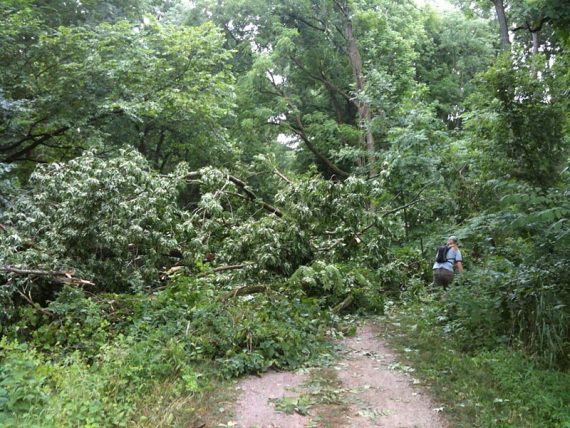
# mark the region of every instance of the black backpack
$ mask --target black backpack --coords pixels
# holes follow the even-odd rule
[[[436,260],[437,263],[444,263],[448,261],[447,259],[447,255],[450,249],[450,247],[446,245],[441,245],[443,246],[438,247],[437,251]]]

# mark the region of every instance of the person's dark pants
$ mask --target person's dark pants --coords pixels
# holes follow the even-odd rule
[[[443,268],[438,268],[440,269],[434,269],[433,272],[433,280],[436,285],[440,285],[441,286],[445,289],[451,284],[454,278],[454,276],[453,272]]]

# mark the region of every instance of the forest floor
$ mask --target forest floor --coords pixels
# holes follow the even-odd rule
[[[413,427],[432,428],[449,426],[441,414],[443,407],[430,398],[427,387],[413,377],[413,369],[398,362],[395,354],[379,336],[379,327],[370,320],[357,329],[355,336],[343,340],[338,343],[339,358],[329,367],[312,368],[294,372],[283,372],[271,371],[260,376],[248,376],[235,385],[237,396],[232,420],[218,426],[243,428],[352,427]]]

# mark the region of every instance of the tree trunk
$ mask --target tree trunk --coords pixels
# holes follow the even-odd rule
[[[532,52],[533,54],[537,54],[539,51],[539,40],[538,31],[533,31],[531,32],[532,38]]]
[[[345,28],[345,34],[347,42],[347,49],[356,86],[356,90],[357,94],[362,94],[367,86],[363,74],[363,67],[362,60],[354,33],[348,5],[346,2],[338,2],[337,5],[343,15]],[[370,128],[371,116],[370,107],[367,101],[357,100],[357,106],[359,118],[359,126],[363,128],[364,133],[363,138],[368,156],[369,177],[376,176],[375,161],[376,159],[374,137]]]
[[[510,46],[510,41],[509,36],[508,27],[504,5],[503,0],[491,0],[495,7],[496,12],[500,30],[501,49],[508,50]]]

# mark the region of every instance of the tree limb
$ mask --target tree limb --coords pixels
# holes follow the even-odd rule
[[[29,135],[10,145],[0,147],[0,152],[7,152],[14,148],[17,148],[22,145],[27,141],[32,141],[31,144],[7,156],[2,162],[10,163],[19,160],[23,160],[22,156],[29,154],[34,149],[38,146],[56,136],[62,135],[71,127],[65,126],[54,131],[47,133],[35,135]]]
[[[73,278],[73,272],[54,271],[50,271],[29,269],[23,269],[17,268],[10,266],[0,266],[0,272],[13,273],[22,276],[39,276],[50,277],[54,281],[58,283],[64,284],[77,285],[87,285],[94,286],[95,284],[89,281],[77,278]]]
[[[198,277],[208,276],[208,275],[216,273],[221,272],[240,269],[253,265],[252,261],[247,263],[232,265],[225,265],[217,267],[205,272],[198,274]]]
[[[347,178],[350,174],[339,167],[322,154],[317,149],[306,134],[301,118],[298,113],[295,117],[295,126],[290,125],[292,130],[300,137],[307,147],[320,161],[324,163],[329,170],[338,176],[342,178]]]
[[[387,212],[382,213],[381,217],[385,217],[389,215],[393,214],[402,210],[417,203],[422,200],[422,198],[418,196],[417,198],[408,203],[394,209],[386,211]]]
[[[294,184],[289,178],[282,173],[276,168],[275,169],[274,167],[273,172],[284,181],[289,184],[292,185]]]
[[[261,199],[252,191],[248,188],[246,183],[236,177],[228,174],[226,177],[228,181],[234,184],[243,194],[244,192],[244,197],[253,202],[259,203],[265,210],[274,214],[279,217],[283,217],[283,213],[277,208],[269,204]],[[192,181],[197,179],[201,177],[202,173],[199,171],[195,171],[187,174],[186,177],[187,180]]]
[[[339,88],[325,76],[323,71],[320,69],[321,76],[317,76],[306,69],[300,61],[293,56],[290,56],[290,59],[307,75],[314,80],[320,82],[328,89],[332,91],[337,93],[350,102],[356,106],[359,106],[351,96]]]
[[[318,19],[313,19],[319,24],[321,24],[321,26],[316,25],[311,23],[306,19],[293,12],[288,12],[286,15],[293,19],[303,23],[304,24],[313,29],[321,32],[325,32],[326,30],[326,26],[322,21]]]
[[[38,146],[43,145],[52,138],[63,135],[75,126],[67,125],[51,131],[36,134],[32,134],[33,128],[39,123],[46,119],[40,119],[32,124],[27,134],[19,140],[12,143],[0,145],[0,153],[6,153],[5,158],[0,160],[1,161],[7,163],[16,162],[22,160],[27,160],[32,151]],[[90,124],[109,116],[119,115],[125,112],[120,108],[110,111],[106,111],[89,118],[84,123]],[[31,142],[28,146],[22,147],[26,142]],[[18,150],[14,153],[9,153],[15,149]]]
[[[37,303],[32,300],[30,296],[25,295],[21,290],[17,289],[16,291],[25,301],[44,314],[48,316],[54,316],[53,312],[46,308],[42,307]]]
[[[510,31],[515,32],[522,30],[527,30],[532,33],[538,32],[542,30],[543,25],[551,21],[551,17],[544,17],[543,15],[539,21],[536,26],[532,27],[530,23],[526,22],[524,24],[510,29]]]
[[[336,175],[342,178],[346,178],[350,176],[350,174],[339,167],[324,155],[318,151],[306,133],[299,113],[296,113],[294,117],[294,124],[288,123],[292,131],[300,137],[307,147],[315,156],[318,159],[332,172]],[[272,76],[270,80],[276,90],[279,91],[279,95],[285,99],[290,109],[294,111],[296,110],[294,103],[291,100],[289,96],[280,89]],[[269,72],[271,76],[273,75]]]

